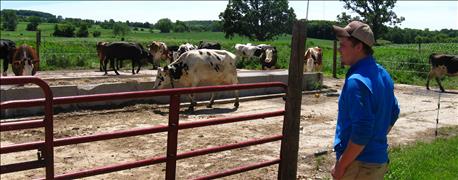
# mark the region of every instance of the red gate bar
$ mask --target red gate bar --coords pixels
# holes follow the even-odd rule
[[[281,135],[277,135],[266,138],[256,139],[242,142],[238,143],[214,147],[203,149],[196,150],[183,153],[181,153],[177,155],[177,159],[179,160],[183,159],[211,153],[219,152],[233,149],[245,147],[255,145],[271,142],[281,140],[283,136]]]
[[[281,111],[276,111],[264,113],[255,114],[251,115],[245,115],[233,117],[220,118],[216,118],[211,120],[207,120],[194,122],[182,123],[179,125],[179,129],[186,129],[206,126],[223,124],[228,123],[237,122],[255,119],[266,118],[284,115],[285,111],[283,110],[279,110]]]
[[[279,164],[280,160],[279,158],[274,160],[257,163],[239,167],[228,170],[221,172],[212,174],[205,176],[199,177],[193,180],[201,180],[214,179],[228,176],[244,172],[269,166],[276,164]]]
[[[126,163],[112,165],[95,168],[82,171],[64,174],[55,176],[54,179],[58,180],[61,179],[73,179],[86,177],[108,173],[118,171],[129,169],[151,165],[159,163],[163,163],[166,162],[166,156],[163,156],[159,157],[155,157],[138,161]],[[45,178],[40,178],[43,179]]]
[[[147,128],[137,128],[132,130],[118,131],[108,133],[104,133],[93,135],[74,137],[56,139],[54,142],[55,147],[68,145],[82,143],[97,141],[113,139],[141,135],[155,133],[166,132],[168,129],[168,127],[163,125],[156,126]],[[6,146],[0,148],[0,154],[4,154],[8,153],[17,152],[36,149],[43,145],[45,143],[42,141],[34,141],[36,142],[18,144]]]
[[[44,167],[45,163],[45,161],[43,160],[34,160],[36,161],[32,161],[17,163],[5,165],[2,165],[0,169],[0,174],[1,174],[20,171],[34,169]]]
[[[12,122],[8,122],[0,123],[0,132],[10,131],[17,130],[28,129],[44,127],[44,122],[42,119],[39,119],[35,120],[27,120]]]

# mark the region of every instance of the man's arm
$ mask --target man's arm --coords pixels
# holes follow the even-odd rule
[[[347,167],[355,160],[357,156],[361,153],[365,146],[363,145],[359,145],[354,143],[350,140],[347,146],[347,147],[336,164],[332,173],[332,176],[336,179],[341,179],[343,176]]]

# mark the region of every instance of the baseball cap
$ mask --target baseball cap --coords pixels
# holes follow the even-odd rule
[[[333,25],[333,28],[335,33],[337,37],[353,37],[361,41],[367,45],[371,47],[375,42],[374,36],[372,31],[370,27],[366,24],[359,21],[351,21],[347,26],[343,28],[338,26]]]

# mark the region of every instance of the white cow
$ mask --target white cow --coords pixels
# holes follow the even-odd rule
[[[159,89],[169,87],[173,88],[178,85],[186,87],[195,87],[202,83],[209,85],[223,85],[236,84],[238,83],[236,67],[235,65],[236,56],[228,51],[220,50],[201,49],[199,50],[192,50],[184,53],[175,61],[163,69],[159,67],[154,87],[155,89]],[[191,103],[189,110],[193,111],[196,104],[193,98],[193,93],[189,96]],[[238,89],[235,92],[235,101],[234,105],[237,109],[239,105],[239,100]],[[212,93],[209,105],[206,107],[211,107],[214,102],[214,93]]]
[[[237,44],[234,46],[236,50],[236,51],[237,58],[241,58],[245,57],[250,58],[257,56],[255,57],[260,57],[262,54],[262,48],[257,46],[252,45],[251,43],[247,43],[246,45],[241,44]]]

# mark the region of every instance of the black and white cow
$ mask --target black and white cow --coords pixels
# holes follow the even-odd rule
[[[456,55],[452,55],[438,54],[432,53],[429,58],[429,62],[431,65],[431,69],[429,73],[426,85],[426,87],[429,91],[429,82],[431,78],[435,78],[442,92],[446,92],[440,82],[441,78],[442,78],[446,75],[451,76],[458,76],[458,56]]]
[[[271,69],[275,69],[278,56],[277,55],[277,50],[275,46],[273,46],[265,44],[261,44],[256,47],[260,47],[262,49],[260,59],[261,66],[262,70]]]
[[[175,52],[173,52],[173,61],[177,60],[182,54],[188,51],[197,49],[197,46],[194,45],[189,43],[184,43],[186,44],[183,44],[179,46],[177,51]]]
[[[220,43],[216,42],[211,42],[199,41],[198,47],[196,48],[201,49],[210,49],[221,50],[221,46]]]
[[[160,68],[159,67],[154,87],[155,89],[159,89],[171,87],[173,88],[177,86],[190,87],[195,87],[202,84],[209,85],[225,85],[236,84],[238,83],[237,74],[235,63],[236,59],[236,55],[224,50],[216,50],[202,49],[200,50],[194,50],[188,51],[183,54],[175,61],[169,65],[164,67],[164,69]],[[189,96],[191,103],[189,110],[193,111],[196,104],[193,98],[193,93]],[[239,105],[239,100],[238,89],[235,92],[235,105],[236,109]],[[214,102],[214,92],[212,94],[209,105],[206,107],[211,107]]]
[[[152,64],[154,64],[152,55],[147,51],[144,49],[142,45],[138,43],[120,42],[114,42],[109,44],[104,48],[101,50],[103,50],[104,58],[104,64],[105,76],[107,73],[107,66],[108,62],[113,63],[113,64],[123,60],[128,59],[132,60],[132,74],[135,74],[134,68],[136,63],[138,66],[136,73],[138,73],[142,64],[144,63],[144,60]],[[115,67],[114,69],[115,73],[119,75]]]
[[[246,57],[246,58],[259,57],[261,56],[263,50],[261,49],[263,48],[250,44],[252,43],[247,43],[246,45],[244,44],[237,44],[234,46],[237,57],[238,58],[240,59]]]
[[[6,39],[0,39],[0,59],[3,59],[3,69],[2,74],[3,76],[7,76],[7,71],[9,64],[13,63],[12,62],[13,54],[15,53],[16,49],[16,43],[13,41]]]

